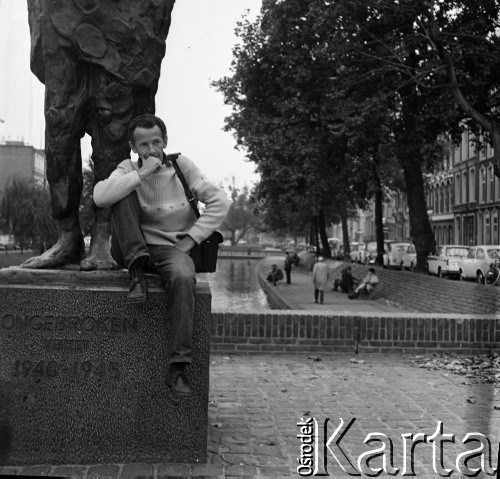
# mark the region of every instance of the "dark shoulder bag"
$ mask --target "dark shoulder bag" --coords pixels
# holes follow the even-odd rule
[[[216,271],[217,257],[219,244],[223,242],[223,237],[221,233],[217,231],[215,231],[206,239],[199,244],[196,244],[189,253],[194,263],[196,273],[211,273]],[[199,218],[200,214],[197,205],[197,201],[193,196],[188,186],[185,178],[177,162],[178,154],[167,155],[166,159],[171,162],[184,189],[185,195],[197,218]]]

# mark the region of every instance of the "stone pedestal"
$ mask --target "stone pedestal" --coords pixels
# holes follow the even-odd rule
[[[80,272],[60,270],[28,270],[9,268],[0,270],[0,466],[39,464],[86,464],[134,462],[206,462],[209,380],[209,362],[211,294],[207,283],[198,283],[194,327],[194,363],[187,369],[194,397],[180,401],[173,398],[166,387],[169,327],[165,312],[166,296],[158,276],[147,275],[150,293],[148,302],[141,305],[128,305],[125,301],[128,289],[128,272]]]

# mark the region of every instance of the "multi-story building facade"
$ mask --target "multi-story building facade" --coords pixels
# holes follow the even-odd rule
[[[6,187],[10,178],[16,175],[27,178],[34,178],[45,185],[46,177],[45,154],[44,150],[40,150],[26,144],[22,141],[7,141],[3,144],[0,144],[0,200],[3,195]]]
[[[0,145],[0,205],[7,187],[11,178],[17,175],[26,178],[33,178],[44,185],[46,184],[46,169],[45,152],[26,144],[22,141],[7,141]],[[0,221],[0,235],[4,234],[2,227],[2,221]]]
[[[434,173],[427,175],[426,190],[426,197],[427,211],[435,239],[437,245],[451,244],[455,243],[455,232],[453,207],[455,203],[454,182],[454,175],[455,155],[452,146],[447,146],[443,155],[443,159],[436,169]]]
[[[467,132],[462,135],[461,145],[454,149],[454,197],[455,201],[453,206],[455,238],[457,243],[469,245],[478,244],[500,244],[499,228],[500,190],[500,181],[494,174],[493,161],[493,150],[489,144],[479,141]]]
[[[489,144],[475,137],[470,132],[466,131],[462,133],[462,140],[459,146],[449,148],[449,154],[445,156],[441,168],[428,178],[427,199],[430,220],[434,231],[435,239],[438,244],[462,244],[466,245],[481,244],[500,244],[499,228],[500,200],[500,181],[494,174],[493,161],[493,150]]]
[[[427,210],[437,245],[452,244],[500,244],[500,181],[494,174],[492,147],[466,130],[462,135],[461,145],[445,148],[442,162],[437,167],[433,174],[426,175],[426,196]],[[394,194],[384,202],[383,210],[384,238],[399,241],[411,241],[406,194],[400,192]],[[375,225],[373,207],[359,212],[357,217],[349,221],[349,237],[354,241],[362,241],[366,242],[375,240]],[[333,229],[334,236],[342,238],[340,225],[336,225]]]

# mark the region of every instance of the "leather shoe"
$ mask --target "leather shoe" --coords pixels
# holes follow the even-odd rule
[[[182,398],[187,398],[191,397],[192,393],[187,380],[186,376],[184,372],[185,368],[185,365],[179,366],[174,363],[170,368],[167,377],[166,383],[168,388],[174,397],[181,399]]]
[[[130,283],[129,290],[127,302],[133,304],[138,303],[142,303],[147,301],[147,286],[146,281],[144,277],[140,278],[141,277],[133,277]]]

